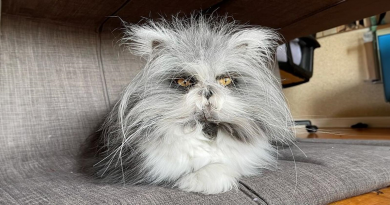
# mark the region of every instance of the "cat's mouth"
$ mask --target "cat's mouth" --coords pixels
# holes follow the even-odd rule
[[[230,123],[225,122],[209,121],[200,121],[202,125],[202,132],[210,139],[215,139],[217,136],[219,131],[224,131],[224,132],[229,134],[232,137],[240,141],[245,141],[247,140],[244,133],[239,131],[236,126]]]
[[[202,112],[198,113],[197,121],[202,125],[202,130],[204,134],[208,137],[212,139],[216,137],[218,132],[220,122],[217,120],[215,118],[211,112],[205,111],[203,110]]]
[[[232,137],[240,141],[246,141],[246,138],[244,132],[240,131],[239,126],[236,125],[222,120],[219,120],[217,114],[209,111],[210,110],[202,110],[202,111],[194,113],[196,117],[196,122],[198,122],[202,127],[202,131],[204,135],[210,139],[215,139],[217,136],[219,131],[223,131]]]
[[[223,131],[235,139],[239,140],[240,141],[247,141],[247,137],[245,136],[245,132],[242,131],[239,127],[239,126],[226,121],[218,120],[217,115],[216,117],[215,113],[202,111],[202,112],[197,113],[197,120],[202,126],[202,131],[207,138],[211,139],[215,139],[217,136],[219,131]]]

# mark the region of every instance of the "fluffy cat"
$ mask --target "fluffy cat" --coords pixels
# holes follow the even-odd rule
[[[103,124],[102,128],[92,140],[89,149],[92,165],[92,173],[105,182],[120,182],[128,184],[152,184],[176,187],[185,191],[209,194],[222,193],[236,187],[241,176],[259,175],[261,168],[271,168],[276,164],[275,151],[270,142],[286,143],[294,139],[293,121],[280,88],[280,82],[273,74],[274,52],[278,44],[279,36],[275,31],[260,27],[244,26],[220,17],[193,16],[189,18],[173,18],[169,21],[163,19],[156,21],[151,20],[141,25],[126,25],[124,40],[133,54],[142,57],[147,64],[129,85]]]

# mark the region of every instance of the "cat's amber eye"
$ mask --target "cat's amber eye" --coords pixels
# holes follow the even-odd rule
[[[192,85],[193,84],[191,80],[189,79],[187,79],[181,78],[177,80],[177,84],[178,84],[183,87],[188,87]]]
[[[227,86],[232,83],[232,78],[228,77],[223,77],[218,80],[219,84],[224,85],[222,86]]]

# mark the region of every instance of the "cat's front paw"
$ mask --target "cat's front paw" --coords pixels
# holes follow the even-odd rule
[[[225,192],[237,187],[238,180],[239,174],[225,165],[221,164],[210,164],[200,169],[195,172],[185,175],[179,179],[175,186],[182,190],[190,192],[197,192],[205,194],[216,194]]]

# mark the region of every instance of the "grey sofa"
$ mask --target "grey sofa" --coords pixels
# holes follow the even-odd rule
[[[0,59],[0,204],[311,204],[324,204],[375,190],[390,185],[390,141],[373,141],[301,140],[296,143],[306,156],[296,147],[280,148],[278,169],[271,171],[265,170],[261,176],[241,179],[238,190],[216,195],[206,195],[184,192],[174,189],[150,186],[129,186],[97,184],[78,171],[77,156],[81,144],[89,134],[94,131],[118,96],[123,87],[132,79],[142,66],[142,62],[117,45],[117,32],[108,31],[101,29],[98,33],[93,29],[80,24],[69,26],[75,19],[58,21],[42,18],[33,18],[27,15],[16,15],[3,13],[1,20]],[[11,9],[16,6],[9,0],[6,9]],[[21,13],[30,11],[24,7]],[[85,18],[84,24],[90,23]]]

